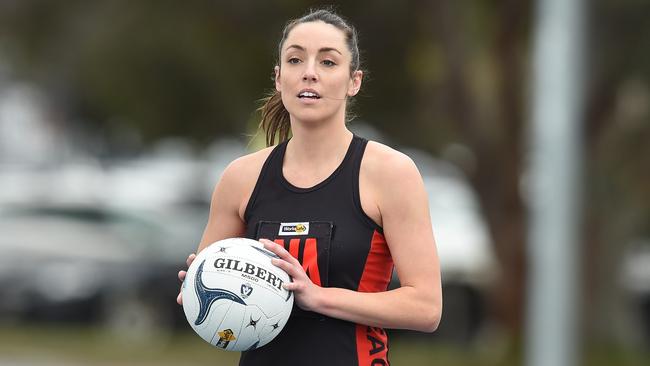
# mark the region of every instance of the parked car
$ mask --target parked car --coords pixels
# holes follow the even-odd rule
[[[0,317],[5,320],[98,322],[119,330],[128,329],[131,335],[166,328],[185,321],[181,308],[174,302],[179,288],[176,274],[187,254],[194,249],[199,238],[203,221],[192,222],[191,215],[178,215],[179,219],[146,213],[85,205],[24,205],[0,207],[0,302]]]

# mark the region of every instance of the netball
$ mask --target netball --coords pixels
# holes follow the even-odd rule
[[[294,300],[292,293],[284,289],[283,284],[292,281],[288,274],[271,263],[271,259],[277,255],[263,248],[263,244],[254,240],[242,238],[232,238],[215,242],[200,252],[189,268],[182,287],[183,307],[188,323],[198,335],[213,346],[228,351],[243,351],[252,350],[266,345],[280,333],[290,316]]]

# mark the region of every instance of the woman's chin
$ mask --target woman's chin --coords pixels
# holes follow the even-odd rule
[[[345,115],[337,110],[325,110],[322,108],[307,108],[299,106],[296,108],[292,108],[289,111],[292,121],[308,124],[312,124],[321,123],[329,121],[334,121],[340,119],[345,119]]]
[[[310,124],[314,124],[321,123],[325,121],[333,119],[334,114],[328,114],[321,111],[299,111],[301,112],[291,114],[293,119],[291,120],[299,123]]]

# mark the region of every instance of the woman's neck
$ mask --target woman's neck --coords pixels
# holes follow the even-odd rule
[[[289,159],[300,164],[302,162],[309,162],[313,164],[326,163],[333,159],[339,161],[344,157],[352,138],[353,134],[348,130],[343,122],[338,123],[322,124],[307,127],[305,123],[292,123],[292,137],[288,144],[286,153]]]

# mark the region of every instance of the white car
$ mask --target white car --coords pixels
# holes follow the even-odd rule
[[[175,299],[179,286],[176,274],[188,252],[193,250],[200,235],[199,229],[181,231],[175,230],[185,224],[181,220],[168,221],[154,215],[85,205],[58,205],[44,205],[0,206],[0,299],[0,318],[28,321],[94,321],[133,334],[167,328],[184,320]],[[193,232],[197,237],[184,237],[183,232]]]

